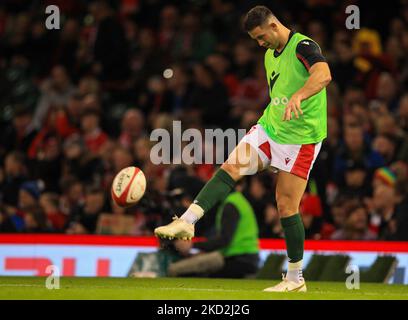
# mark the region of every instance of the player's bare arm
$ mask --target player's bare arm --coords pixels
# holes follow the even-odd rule
[[[331,80],[331,75],[329,67],[326,62],[316,62],[309,70],[310,76],[303,87],[293,94],[288,103],[285,109],[284,116],[283,120],[288,121],[292,119],[292,111],[297,119],[299,117],[299,113],[303,114],[301,107],[301,101],[305,100],[319,92],[329,84]]]

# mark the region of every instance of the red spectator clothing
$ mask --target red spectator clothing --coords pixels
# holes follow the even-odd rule
[[[42,149],[46,147],[47,141],[50,137],[54,137],[58,138],[59,137],[63,139],[67,138],[70,135],[79,131],[76,127],[71,124],[70,123],[65,113],[56,113],[55,124],[55,129],[48,126],[46,126],[40,130],[33,140],[28,150],[28,157],[32,159],[37,157],[38,152]]]
[[[121,145],[126,148],[129,149],[132,147],[132,144],[134,140],[132,136],[129,134],[125,132],[123,132],[120,136],[118,140]]]
[[[44,128],[36,135],[31,144],[27,152],[30,159],[33,159],[37,157],[38,153],[39,152],[47,147],[47,145],[51,140],[49,139],[57,139],[57,133],[52,130],[47,129],[49,128]]]
[[[56,116],[56,129],[59,135],[63,138],[65,138],[75,133],[79,132],[78,128],[71,124],[65,112],[58,112]]]
[[[311,215],[315,217],[321,217],[323,213],[323,211],[320,199],[318,195],[311,194],[305,193],[302,198],[300,205],[300,210],[301,214],[307,214]]]
[[[213,175],[215,171],[214,165],[210,164],[199,164],[195,166],[194,170],[198,177],[204,181],[208,181]]]
[[[331,239],[332,234],[336,231],[336,230],[335,226],[329,223],[323,223],[322,227],[320,231],[321,238],[319,239],[323,240],[327,240]]]
[[[58,230],[63,230],[66,221],[66,217],[63,213],[56,211],[58,212],[49,212],[46,214],[47,218],[51,224],[53,229]]]
[[[85,143],[89,151],[93,153],[98,153],[103,145],[107,142],[108,138],[107,134],[100,129],[98,128],[92,133],[84,136]]]
[[[231,74],[228,74],[224,76],[223,81],[227,89],[229,97],[232,97],[236,95],[238,90],[239,90],[239,86],[240,84],[238,79],[235,75]]]
[[[36,158],[38,150],[42,145],[44,141],[43,141],[45,137],[48,133],[48,130],[44,129],[43,129],[36,135],[31,144],[28,150],[28,156],[31,160],[32,159]]]

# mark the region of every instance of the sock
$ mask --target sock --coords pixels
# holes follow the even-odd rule
[[[281,218],[281,222],[284,232],[288,258],[289,258],[289,263],[290,269],[299,270],[298,264],[295,264],[303,260],[304,247],[305,233],[303,223],[300,214],[296,214],[285,218]],[[302,264],[300,263],[300,271]],[[299,281],[299,274],[297,278]],[[295,273],[291,273],[292,276]],[[289,271],[288,274],[289,277]]]
[[[236,183],[228,173],[222,169],[219,169],[214,175],[206,184],[194,200],[194,204],[196,204],[202,208],[205,213],[212,208],[216,204],[220,201],[224,200],[234,187]]]
[[[300,282],[300,278],[304,277],[303,276],[302,272],[303,260],[301,260],[295,263],[288,262],[288,268],[287,272],[286,277],[289,281]]]
[[[180,218],[183,219],[192,224],[194,224],[203,216],[204,212],[204,211],[199,205],[192,203],[186,211]]]

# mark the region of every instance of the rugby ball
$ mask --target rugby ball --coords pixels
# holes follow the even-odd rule
[[[111,189],[111,193],[112,197],[116,204],[122,207],[127,207],[136,204],[143,196],[145,192],[146,188],[146,179],[144,173],[137,167],[132,166],[123,169],[116,175],[113,181]]]

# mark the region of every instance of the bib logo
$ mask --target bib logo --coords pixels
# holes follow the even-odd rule
[[[280,74],[276,74],[274,70],[271,75],[270,81],[269,84],[270,88],[270,92],[272,95],[272,91],[275,84]]]
[[[272,97],[270,104],[274,106],[283,105],[287,105],[289,101],[290,100],[286,97],[282,97],[280,98],[278,97],[274,97],[273,99]]]
[[[283,97],[279,98],[280,97],[274,97],[276,98],[271,98],[271,100],[270,104],[275,106],[282,105],[286,105],[288,102],[289,101],[287,97]],[[272,91],[275,84],[280,74],[281,73],[275,73],[277,72],[273,71],[270,78],[269,85],[270,89],[270,93],[272,96]]]

